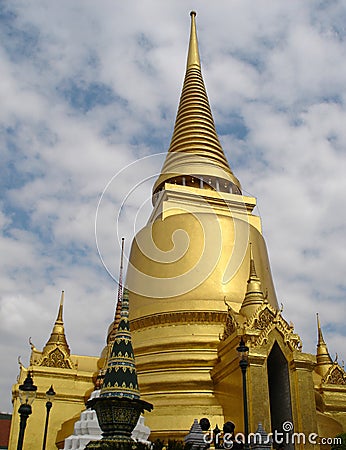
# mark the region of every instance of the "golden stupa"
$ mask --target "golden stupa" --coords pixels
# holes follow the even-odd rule
[[[201,71],[195,20],[196,13],[192,12],[190,37],[185,77],[171,143],[160,175],[153,186],[153,211],[146,226],[136,234],[132,244],[127,273],[127,283],[130,293],[130,319],[140,388],[143,398],[155,406],[147,421],[152,431],[152,438],[172,439],[184,436],[195,418],[209,417],[213,428],[230,420],[236,423],[238,429],[244,432],[242,382],[236,348],[242,335],[249,347],[248,390],[249,430],[255,432],[260,422],[266,430],[279,430],[286,420],[294,424],[294,430],[303,433],[316,433],[320,436],[334,435],[346,428],[346,398],[345,373],[339,365],[340,374],[337,388],[320,387],[329,380],[327,373],[335,369],[330,359],[326,362],[325,349],[319,340],[316,371],[321,374],[319,388],[314,390],[316,357],[302,352],[301,340],[279,311],[260,219],[253,212],[256,199],[242,195],[240,183],[230,168],[217,135]],[[308,442],[300,448],[310,448]]]
[[[195,13],[191,12],[191,30],[185,78],[172,139],[162,171],[153,188],[154,209],[146,227],[139,232],[133,241],[127,274],[127,284],[130,291],[130,317],[141,391],[156,406],[148,422],[156,434],[165,436],[186,429],[196,417],[211,416],[221,425],[224,420],[223,408],[216,394],[211,372],[218,359],[218,350],[229,308],[238,313],[244,300],[249,272],[249,242],[256,260],[257,270],[269,303],[277,311],[277,303],[265,243],[262,234],[260,218],[252,214],[257,200],[241,195],[241,185],[229,166],[217,135],[202,75],[196,32]],[[236,388],[240,388],[240,375]]]
[[[303,353],[301,340],[291,324],[285,320],[278,306],[260,220],[253,212],[256,205],[255,198],[242,195],[241,185],[229,166],[217,135],[201,71],[194,12],[192,12],[190,39],[185,77],[172,140],[161,173],[153,187],[153,210],[146,226],[138,232],[132,243],[126,281],[129,292],[131,329],[140,391],[143,399],[153,404],[154,410],[144,419],[151,430],[150,439],[182,439],[187,433],[195,419],[209,418],[212,428],[223,425],[227,421],[235,422],[237,431],[244,431],[242,378],[237,352],[241,337],[249,348],[247,379],[249,430],[255,432],[260,422],[268,433],[281,429],[284,423],[292,425],[294,433],[300,433],[300,441],[286,448],[313,449],[320,448],[321,440],[346,431],[346,374],[343,368],[330,357],[318,319],[317,355]],[[64,447],[64,439],[73,432],[73,424],[78,418],[90,393],[103,375],[110,347],[117,328],[120,303],[107,335],[107,344],[99,358],[71,355],[64,331],[62,316],[62,298],[57,319],[50,337],[42,352],[32,346],[29,368],[21,367],[17,383],[13,388],[14,411],[9,449],[15,449],[18,432],[18,387],[30,369],[38,389],[35,407],[40,413],[32,416],[25,437],[28,448],[36,448],[41,433],[45,402],[44,392],[52,383],[57,392],[54,413],[48,435],[49,449]],[[315,442],[307,441],[310,434],[315,435]]]

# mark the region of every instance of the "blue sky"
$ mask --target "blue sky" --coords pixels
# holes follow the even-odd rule
[[[125,235],[127,253],[133,236],[150,214],[150,191],[162,161],[162,153],[168,149],[184,75],[191,9],[197,10],[197,22],[203,73],[217,128],[227,157],[245,192],[257,197],[279,302],[284,304],[284,317],[293,322],[303,341],[305,351],[314,352],[316,343],[315,312],[319,312],[331,355],[344,359],[344,343],[346,214],[345,210],[346,170],[346,4],[341,1],[287,1],[279,0],[177,1],[164,3],[150,0],[126,2],[77,0],[73,2],[17,1],[0,2],[1,107],[0,112],[1,197],[0,204],[0,353],[2,364],[0,376],[0,410],[10,411],[11,387],[18,373],[17,356],[26,365],[29,359],[28,337],[39,349],[45,345],[56,316],[61,289],[66,291],[65,326],[72,353],[98,355],[104,344],[105,334],[114,312],[116,285],[101,263],[95,243],[94,220],[100,196],[111,179],[115,177],[102,203],[98,235],[102,255],[109,270],[116,275],[119,263],[119,238]]]

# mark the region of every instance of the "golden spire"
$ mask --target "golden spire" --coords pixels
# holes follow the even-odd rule
[[[192,67],[196,67],[201,68],[200,61],[197,36],[195,17],[196,17],[196,12],[191,10],[190,14],[191,18],[191,29],[189,47],[188,51],[187,66],[187,70]]]
[[[250,271],[248,283],[251,281],[259,280],[259,278],[257,276],[255,265],[252,248],[252,243],[249,244],[250,248]],[[249,284],[248,286],[248,291],[249,289]],[[263,297],[263,292],[262,295]]]
[[[61,296],[59,307],[58,314],[56,321],[63,324],[63,313],[64,295],[64,291],[62,291]]]
[[[59,308],[57,318],[53,327],[53,329],[49,339],[46,344],[43,350],[43,355],[47,354],[53,349],[57,347],[64,349],[66,354],[70,355],[70,350],[66,338],[64,330],[63,314],[64,292],[62,290]]]
[[[250,259],[249,278],[247,282],[247,288],[244,300],[242,304],[241,308],[239,312],[248,318],[252,316],[258,308],[264,301],[264,296],[261,285],[261,281],[256,272],[254,257],[253,256],[252,245],[250,242]]]
[[[318,342],[317,346],[324,345],[325,345],[325,342],[323,336],[318,313],[316,313],[317,322],[318,338]]]
[[[316,357],[317,364],[316,367],[316,371],[323,377],[324,377],[333,363],[329,354],[327,346],[324,340],[322,332],[318,313],[316,313],[317,319],[318,339]]]
[[[164,184],[167,182],[209,189],[214,189],[225,192],[241,193],[241,187],[237,178],[233,175],[225,156],[217,135],[206,90],[202,76],[200,62],[195,19],[196,13],[191,11],[191,29],[185,77],[173,134],[167,156],[160,175],[155,184],[153,190],[154,194],[164,188]]]

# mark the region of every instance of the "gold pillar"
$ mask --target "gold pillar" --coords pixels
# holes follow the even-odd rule
[[[295,432],[302,433],[305,437],[305,444],[302,442],[296,444],[296,449],[318,449],[319,445],[309,442],[309,435],[315,434],[318,435],[315,398],[312,374],[315,364],[315,357],[310,354],[298,352],[294,351],[290,363],[290,377],[293,421],[295,425]]]

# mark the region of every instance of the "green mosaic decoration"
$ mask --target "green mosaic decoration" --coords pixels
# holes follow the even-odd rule
[[[106,371],[101,390],[100,397],[115,397],[135,399],[139,399],[140,395],[138,385],[136,369],[129,324],[129,308],[128,291],[124,288],[122,303],[121,316],[117,332],[116,331],[113,347],[108,362]]]

